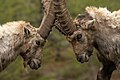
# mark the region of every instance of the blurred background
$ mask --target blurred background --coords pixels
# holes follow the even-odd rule
[[[58,32],[54,27],[52,32],[51,33],[46,44],[44,48],[44,54],[42,60],[42,67],[37,70],[30,70],[29,68],[27,72],[23,66],[23,62],[21,57],[19,56],[16,61],[15,61],[8,66],[4,71],[0,72],[0,80],[95,80],[96,78],[97,72],[99,69],[101,65],[96,56],[96,50],[94,50],[93,57],[92,55],[89,61],[89,62],[82,64],[77,61],[73,52],[72,47],[66,40],[64,36]],[[0,0],[0,24],[3,24],[10,21],[20,20],[24,20],[28,22],[29,22],[36,27],[39,27],[42,17],[43,11],[42,13],[41,5],[41,1],[39,0]],[[107,7],[110,11],[117,10],[120,8],[120,0],[66,0],[67,4],[67,6],[73,18],[75,18],[76,15],[80,13],[85,13],[85,8],[86,6]],[[114,71],[113,75],[111,80],[120,80],[120,74],[118,71]]]

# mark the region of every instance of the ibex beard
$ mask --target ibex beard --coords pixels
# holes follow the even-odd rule
[[[4,70],[8,65],[9,64],[16,59],[18,55],[21,55],[24,60],[24,63],[30,66],[30,68],[34,69],[38,69],[40,67],[41,61],[40,62],[41,56],[42,47],[44,44],[44,39],[42,38],[41,37],[37,32],[37,28],[36,28],[32,26],[28,23],[24,21],[15,21],[13,22],[9,22],[0,26],[0,71]],[[41,41],[43,41],[42,43],[41,45]]]

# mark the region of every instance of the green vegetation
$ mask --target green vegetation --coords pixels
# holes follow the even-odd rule
[[[39,22],[37,21],[40,21],[41,17],[40,13],[39,15],[40,11],[40,4],[39,6],[40,2],[39,0],[32,1],[34,0],[0,0],[0,23],[4,23],[9,21],[20,20],[25,20],[30,22],[35,25],[35,23],[38,27]]]
[[[88,63],[82,64],[78,62],[77,61],[73,52],[72,49],[71,45],[66,41],[64,36],[59,33],[56,29],[53,29],[53,31],[50,35],[48,39],[49,42],[47,42],[44,51],[43,62],[41,68],[38,70],[32,70],[28,69],[28,73],[23,66],[23,62],[21,57],[18,57],[16,61],[9,65],[5,70],[0,73],[0,80],[95,80],[96,75],[98,70],[100,66],[100,64],[97,59],[96,56],[96,51],[94,51],[94,55],[93,55]],[[0,0],[0,22],[1,24],[7,22],[17,20],[24,20],[29,22],[33,25],[37,27],[39,26],[41,20],[42,12],[40,5],[40,0]],[[112,11],[114,10],[118,10],[120,7],[120,0],[66,0],[67,4],[67,6],[73,18],[76,16],[80,13],[85,13],[85,7],[87,6],[108,7],[108,9]],[[117,80],[115,78],[111,80]],[[120,76],[117,77],[120,79]]]

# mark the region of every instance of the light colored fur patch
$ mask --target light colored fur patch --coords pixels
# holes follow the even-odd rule
[[[110,11],[106,8],[98,7],[100,8],[92,7],[86,7],[86,10],[89,15],[94,19],[96,19],[96,21],[101,22],[102,22],[106,23],[109,27],[114,28],[120,28],[120,10],[111,12],[112,11]]]
[[[14,22],[9,22],[0,26],[0,39],[3,35],[4,36],[7,34],[11,35],[14,34],[19,34],[23,33],[23,28],[26,24],[26,22],[24,21],[12,21]]]
[[[0,71],[1,71],[8,66],[9,63],[10,65],[10,62],[14,61],[20,52],[22,50],[16,47],[19,47],[22,43],[23,45],[24,39],[25,41],[24,36],[25,32],[24,34],[24,28],[30,28],[30,27],[34,29],[32,26],[24,21],[12,21],[14,22],[9,22],[0,26]]]

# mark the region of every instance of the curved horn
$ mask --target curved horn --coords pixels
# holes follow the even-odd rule
[[[60,23],[60,26],[56,26],[56,27],[59,27],[57,28],[59,31],[62,31],[64,35],[72,35],[74,31],[76,31],[77,29],[74,23],[74,24],[71,15],[69,13],[68,9],[66,8],[66,3],[65,3],[65,0],[54,0],[54,5],[55,5],[55,14],[57,19],[56,20],[58,20],[59,23]],[[60,30],[61,28],[62,30]],[[61,27],[60,26],[61,26]]]
[[[40,27],[38,28],[38,32],[42,38],[46,39],[51,31],[55,20],[55,16],[54,9],[53,0],[42,0],[42,4],[44,9],[44,16],[41,23]]]
[[[66,31],[65,33],[64,30],[61,25],[58,21],[57,19],[54,24],[55,27],[58,31],[64,35],[66,35]]]

